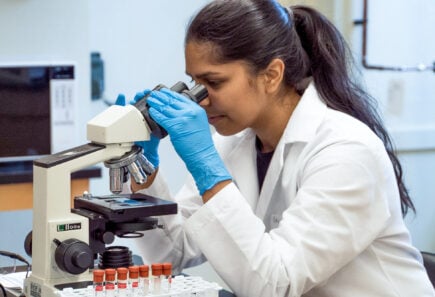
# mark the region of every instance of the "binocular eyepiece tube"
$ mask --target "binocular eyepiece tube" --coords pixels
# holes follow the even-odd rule
[[[190,89],[189,89],[185,83],[179,81],[169,89],[175,92],[179,93],[185,96],[198,104],[208,96],[208,91],[203,85],[199,84],[196,85]],[[143,115],[153,135],[158,138],[161,139],[167,136],[167,131],[162,127],[155,122],[150,116],[148,112],[149,107],[147,103],[147,99],[149,95],[147,95],[137,101],[134,105]],[[166,87],[160,84],[152,90],[159,90]]]

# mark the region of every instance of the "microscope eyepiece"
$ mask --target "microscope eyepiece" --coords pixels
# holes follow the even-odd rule
[[[173,91],[181,94],[187,97],[198,104],[208,96],[207,89],[202,85],[198,84],[193,87],[190,90],[184,82],[179,81],[169,89]],[[143,115],[153,135],[158,138],[161,139],[167,136],[167,131],[153,120],[149,114],[148,109],[149,107],[147,103],[148,94],[141,99],[137,101],[134,105]],[[167,86],[160,84],[152,90],[159,90]]]
[[[200,85],[202,84],[197,84],[189,90],[184,90],[182,93],[187,96],[192,100],[198,104],[208,96],[208,92],[204,85]]]

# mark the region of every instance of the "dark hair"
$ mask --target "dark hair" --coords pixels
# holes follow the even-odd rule
[[[284,85],[291,87],[298,87],[307,77],[312,77],[322,100],[331,108],[353,116],[366,124],[383,142],[394,169],[400,194],[402,212],[404,216],[410,208],[415,212],[415,208],[403,181],[403,173],[399,160],[395,154],[392,142],[377,111],[376,101],[354,82],[350,75],[350,65],[352,61],[346,42],[335,26],[325,17],[314,9],[304,6],[296,6],[286,9],[274,0],[216,0],[205,6],[194,18],[189,25],[185,40],[186,44],[191,41],[202,42],[208,42],[212,45],[215,60],[223,63],[238,60],[246,61],[253,73],[257,73],[266,68],[275,57],[283,60],[285,64]]]

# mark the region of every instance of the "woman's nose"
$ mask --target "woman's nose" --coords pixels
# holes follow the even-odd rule
[[[210,99],[208,95],[206,98],[205,98],[199,102],[199,105],[203,107],[205,106],[209,106],[210,104]]]

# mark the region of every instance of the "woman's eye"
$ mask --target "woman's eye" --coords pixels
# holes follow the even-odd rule
[[[207,81],[207,84],[211,87],[218,87],[220,85],[220,81]]]

